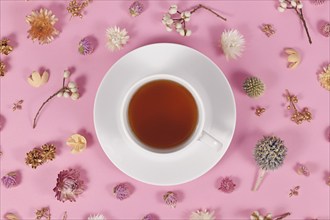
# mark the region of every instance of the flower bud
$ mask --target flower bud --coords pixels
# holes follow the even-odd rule
[[[64,76],[64,78],[68,78],[70,76],[70,72],[68,70],[64,70],[63,78]]]

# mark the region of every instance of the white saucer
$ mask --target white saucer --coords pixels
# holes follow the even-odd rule
[[[143,182],[156,185],[174,185],[184,183],[200,177],[218,163],[228,149],[234,132],[236,120],[236,108],[233,93],[227,79],[219,68],[208,57],[193,49],[182,45],[167,43],[159,43],[141,47],[125,55],[112,66],[103,79],[96,95],[94,106],[94,122],[97,136],[104,151],[112,162],[123,172],[131,177]],[[221,149],[217,150],[198,141],[194,142],[184,150],[168,154],[156,154],[142,149],[126,136],[121,120],[123,100],[130,87],[142,78],[156,74],[171,74],[188,82],[198,93],[203,103],[205,111],[205,130],[223,143]]]

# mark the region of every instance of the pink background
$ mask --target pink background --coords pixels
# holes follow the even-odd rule
[[[218,219],[248,219],[251,212],[255,210],[280,214],[288,211],[293,213],[288,219],[329,219],[330,188],[324,183],[330,170],[329,143],[326,139],[326,130],[329,125],[329,92],[320,87],[317,76],[323,66],[330,62],[329,39],[320,35],[319,26],[324,21],[329,21],[329,1],[320,6],[313,5],[308,1],[304,2],[304,11],[313,41],[310,46],[297,16],[291,10],[280,14],[276,9],[277,0],[251,1],[202,1],[206,5],[217,10],[229,20],[225,22],[202,10],[193,15],[189,25],[193,32],[192,37],[184,38],[175,33],[167,33],[161,22],[162,15],[174,1],[145,1],[146,11],[140,16],[132,19],[127,11],[131,1],[93,1],[87,8],[84,18],[71,18],[65,9],[68,1],[21,1],[1,0],[1,37],[9,37],[15,48],[9,56],[0,58],[8,64],[8,74],[1,79],[1,113],[4,123],[1,133],[1,176],[11,171],[20,171],[21,182],[16,188],[6,189],[1,184],[1,219],[6,212],[15,212],[23,219],[33,219],[35,210],[49,205],[53,219],[60,219],[67,210],[69,219],[86,219],[89,214],[103,213],[108,219],[140,219],[148,213],[153,213],[161,219],[186,219],[194,209],[205,208],[215,210]],[[154,42],[173,42],[187,45],[207,55],[223,70],[233,89],[237,105],[237,126],[231,146],[221,161],[205,175],[189,183],[170,187],[161,187],[144,184],[128,177],[115,167],[103,152],[96,137],[93,122],[93,103],[98,86],[108,69],[125,54],[134,49]],[[252,154],[255,144],[262,136],[272,134],[282,137],[289,150],[284,166],[268,175],[257,193],[251,190],[257,170]],[[50,45],[41,45],[26,38],[28,27],[24,17],[40,7],[51,9],[59,19],[56,27],[62,32]],[[70,168],[79,168],[88,188],[75,203],[56,201],[53,190],[59,171]],[[75,102],[68,99],[57,98],[47,105],[42,113],[36,129],[32,130],[32,120],[41,103],[61,86],[63,70],[69,67],[75,68],[71,79],[77,81],[82,93],[82,98]],[[247,46],[242,58],[227,62],[218,46],[221,33],[226,28],[237,28],[245,37]],[[55,160],[43,165],[35,170],[25,165],[24,160],[26,152],[45,143],[55,143],[59,152]],[[311,123],[305,122],[299,126],[290,121],[283,95],[286,88],[299,97],[299,108],[309,107],[314,117]],[[112,53],[106,48],[105,28],[116,25],[126,28],[131,38],[122,51]],[[263,97],[256,99],[249,98],[242,92],[241,85],[247,75],[256,75],[266,83],[267,89]],[[86,151],[73,156],[64,141],[71,135],[78,132],[86,136],[89,143]],[[32,88],[26,81],[33,70],[46,69],[50,72],[49,83],[39,89]],[[98,44],[93,55],[82,56],[77,51],[77,45],[80,39],[89,35],[96,37]],[[135,187],[132,196],[123,201],[116,200],[111,192],[113,187],[120,182],[128,182]],[[286,67],[287,62],[283,52],[284,47],[293,47],[302,54],[302,63],[292,71]],[[232,176],[237,181],[237,190],[229,195],[217,190],[219,177]],[[173,209],[162,203],[162,194],[169,190],[177,192],[180,196],[177,208]],[[278,32],[269,39],[257,28],[264,23],[272,23]],[[312,173],[309,177],[297,175],[294,168],[298,162],[306,164]],[[24,99],[23,109],[14,113],[11,109],[12,103]],[[200,3],[195,1],[182,1],[177,4],[182,10]],[[251,107],[263,106],[267,109],[262,117],[257,117]],[[289,198],[290,188],[301,186],[299,196]]]

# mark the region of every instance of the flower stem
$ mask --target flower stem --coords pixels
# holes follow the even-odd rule
[[[224,20],[224,21],[228,20],[211,9],[201,4],[200,4],[190,12],[192,14],[198,10],[202,8],[207,10],[209,11],[218,17]]]
[[[308,37],[309,43],[312,44],[311,36],[310,36],[308,28],[306,22],[304,18],[302,9],[299,9],[299,12],[296,7],[295,10],[303,24],[305,30]]]
[[[33,121],[33,130],[36,127],[37,123],[37,119],[42,109],[45,105],[47,103],[53,98],[60,92],[61,92],[66,88],[64,87],[63,87],[57,91],[52,95],[45,101],[43,103],[40,107],[38,111],[35,116],[34,120]]]
[[[282,214],[276,217],[274,217],[274,220],[281,220],[285,218],[290,215],[292,214],[289,212],[286,213]]]

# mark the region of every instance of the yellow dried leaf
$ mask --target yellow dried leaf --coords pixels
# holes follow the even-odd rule
[[[68,138],[66,144],[71,147],[71,153],[79,153],[83,151],[86,148],[87,142],[85,137],[79,134],[75,134]]]
[[[15,214],[11,213],[6,213],[8,214],[4,214],[6,215],[4,216],[6,220],[19,220],[19,219]]]
[[[49,78],[49,73],[46,71],[45,71],[41,74],[38,72],[37,71],[33,71],[31,75],[28,78],[28,82],[31,86],[35,87],[39,87],[47,83]]]

